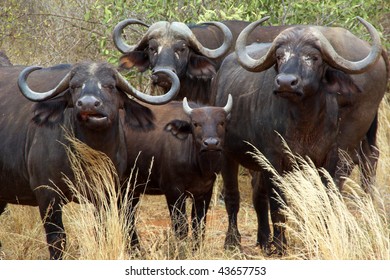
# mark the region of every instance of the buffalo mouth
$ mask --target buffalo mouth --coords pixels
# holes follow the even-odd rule
[[[165,74],[162,78],[160,75],[152,75],[151,77],[152,83],[154,86],[158,86],[164,89],[165,90],[169,89],[171,87],[171,83],[167,76],[165,78]]]
[[[82,123],[89,126],[98,127],[104,127],[108,125],[109,123],[109,117],[104,114],[96,112],[80,112],[78,115],[78,120]]]
[[[298,97],[303,97],[303,92],[299,91],[294,91],[278,90],[274,90],[274,94],[281,97],[285,98]]]
[[[222,148],[218,148],[217,147],[213,148],[204,148],[200,150],[201,155],[202,154],[207,153],[220,153],[222,152]]]

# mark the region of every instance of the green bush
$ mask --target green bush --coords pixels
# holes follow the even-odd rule
[[[67,1],[55,0],[4,0],[0,12],[0,46],[11,58],[14,63],[23,64],[30,64],[39,63],[45,65],[67,62],[73,63],[82,60],[106,60],[115,64],[120,54],[113,45],[111,36],[113,28],[119,21],[128,18],[138,18],[149,24],[162,20],[196,23],[214,20],[239,19],[253,21],[268,15],[272,17],[267,24],[277,25],[286,24],[310,24],[345,27],[357,35],[366,36],[366,32],[355,18],[360,16],[371,22],[380,32],[385,46],[390,47],[389,37],[390,31],[390,7],[385,0],[341,0],[307,1],[299,0],[293,1],[249,0],[240,2],[229,0],[222,1],[208,0],[181,0],[177,1],[167,0],[148,0],[144,1],[136,0],[71,0]],[[135,42],[145,29],[140,29],[134,36],[129,35],[129,40]]]

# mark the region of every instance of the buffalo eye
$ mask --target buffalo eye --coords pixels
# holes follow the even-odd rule
[[[112,90],[116,87],[114,85],[110,84],[106,85],[103,85],[102,87],[109,90]]]
[[[80,88],[81,88],[81,85],[77,84],[74,84],[70,85],[70,88],[73,90]]]
[[[195,128],[197,128],[201,126],[199,123],[195,122],[192,123]]]
[[[185,52],[187,48],[186,45],[187,44],[183,44],[181,47],[176,50],[177,53],[181,53]]]
[[[310,61],[315,62],[319,60],[320,58],[321,57],[317,54],[313,53],[312,54],[308,54],[303,56],[303,58],[304,60],[309,62]]]
[[[284,55],[276,55],[276,63],[279,65],[285,62],[284,57],[285,59]]]
[[[150,47],[149,45],[149,52],[154,55],[158,54],[157,53],[157,49],[154,47]]]

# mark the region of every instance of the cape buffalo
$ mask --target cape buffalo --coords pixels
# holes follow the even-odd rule
[[[119,175],[123,175],[127,167],[126,144],[123,128],[131,125],[147,129],[153,128],[153,114],[150,109],[129,98],[130,95],[136,99],[155,104],[166,103],[178,92],[179,82],[175,74],[165,69],[164,73],[173,79],[172,88],[166,95],[153,97],[137,91],[108,63],[83,63],[74,65],[60,65],[41,70],[41,67],[0,67],[0,109],[2,116],[0,120],[0,204],[3,209],[6,203],[38,206],[44,225],[51,259],[61,259],[65,243],[65,236],[61,209],[65,202],[72,200],[72,194],[62,177],[74,178],[64,146],[68,144],[64,130],[72,131],[76,137],[94,149],[104,152],[113,162]],[[120,109],[126,116],[124,123],[120,120]],[[26,83],[27,77],[30,88]]]
[[[269,248],[272,239],[278,252],[282,252],[285,244],[283,228],[278,223],[285,221],[275,197],[279,191],[272,181],[272,177],[267,170],[263,170],[247,152],[254,149],[247,142],[251,143],[264,154],[280,174],[290,169],[291,165],[288,158],[284,153],[281,137],[287,142],[292,152],[310,157],[317,167],[324,167],[337,179],[337,168],[340,163],[338,149],[346,150],[354,160],[359,153],[361,142],[370,141],[367,137],[372,126],[375,122],[379,104],[385,92],[388,73],[386,56],[381,56],[382,50],[378,33],[370,24],[359,18],[369,31],[373,41],[373,47],[343,28],[304,26],[291,27],[281,32],[271,44],[256,44],[246,47],[246,37],[263,19],[250,25],[242,31],[236,43],[236,54],[228,56],[221,66],[216,78],[216,106],[226,102],[227,95],[232,94],[235,105],[227,129],[225,141],[226,160],[222,169],[224,183],[226,208],[228,213],[229,225],[225,243],[226,247],[240,245],[240,235],[237,225],[237,215],[239,208],[239,195],[237,178],[238,164],[259,172],[254,179],[254,190],[253,199],[259,225],[257,239],[262,248]],[[268,202],[270,206],[273,228],[273,235],[271,235],[268,222]]]
[[[203,221],[207,212],[212,194],[213,185],[216,178],[216,173],[220,172],[226,123],[232,107],[231,97],[224,107],[201,106],[194,103],[188,104],[186,97],[182,102],[176,101],[160,106],[146,106],[154,112],[156,117],[154,130],[147,132],[140,131],[129,128],[125,129],[125,133],[128,140],[129,170],[136,166],[136,178],[131,178],[131,185],[133,189],[133,208],[138,204],[140,194],[161,194],[165,195],[174,229],[177,237],[183,238],[188,235],[188,230],[185,201],[189,196],[193,202],[191,215],[192,219],[192,230],[195,246],[199,245],[199,235],[203,233],[204,225]],[[138,245],[138,238],[134,228],[132,239],[132,245]]]

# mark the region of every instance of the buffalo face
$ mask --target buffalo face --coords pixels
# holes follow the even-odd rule
[[[224,107],[213,107],[209,106],[198,108],[191,108],[188,103],[185,97],[183,101],[183,109],[190,118],[191,120],[191,129],[195,143],[201,153],[206,152],[221,152],[223,148],[227,119],[229,119],[233,101],[230,94],[227,103]]]
[[[323,62],[321,53],[315,44],[315,41],[307,40],[303,43],[305,35],[304,30],[297,30],[299,31],[290,34],[278,43],[279,47],[275,51],[276,60],[275,65],[278,74],[275,78],[274,83],[274,93],[279,96],[286,98],[292,101],[299,101],[312,95],[318,91],[326,68],[326,66]]]
[[[122,39],[121,34],[124,28],[131,24],[136,24],[147,25],[136,20],[130,19],[121,22],[114,28],[114,42],[118,49],[124,54],[120,60],[121,66],[128,69],[134,67],[142,72],[148,69],[152,69],[152,83],[166,89],[170,86],[170,82],[165,75],[155,72],[161,68],[169,69],[176,73],[181,80],[187,76],[192,77],[209,79],[215,75],[215,66],[211,59],[223,56],[230,48],[232,41],[232,35],[229,29],[221,23],[217,22],[208,23],[218,27],[224,34],[224,43],[217,49],[211,50],[202,46],[188,26],[180,22],[172,22],[160,21],[150,26],[145,34],[137,44],[132,46],[127,45]]]
[[[222,151],[225,132],[226,122],[226,112],[219,110],[220,111],[211,112],[211,110],[205,109],[198,109],[194,108],[191,117],[191,126],[194,138],[196,145],[201,153],[206,152],[220,152]],[[212,117],[211,121],[207,121],[208,119],[208,115],[211,115]]]
[[[118,118],[118,109],[124,109],[124,96],[120,93],[116,87],[115,71],[110,68],[95,68],[94,65],[84,65],[77,68],[75,68],[73,72],[74,73],[69,83],[71,98],[71,105],[74,109],[75,116],[80,125],[89,128],[89,129],[100,130],[110,127],[113,122]]]

